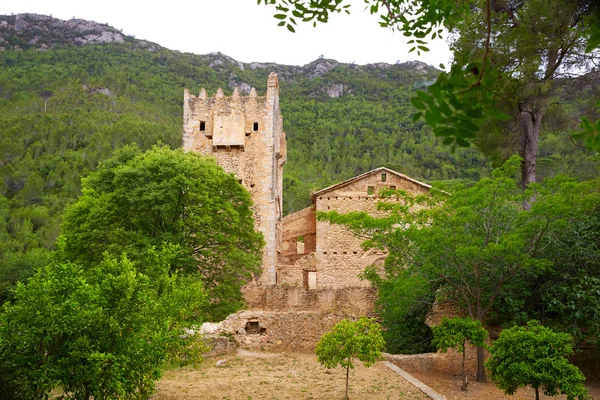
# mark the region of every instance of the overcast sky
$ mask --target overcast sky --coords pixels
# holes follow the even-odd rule
[[[257,6],[257,0],[172,0],[166,1],[108,0],[96,1],[74,0],[1,0],[0,5],[0,15],[23,13],[34,13],[50,15],[62,19],[80,18],[107,24],[137,38],[152,41],[170,49],[200,54],[219,51],[242,62],[274,62],[282,64],[299,65],[307,64],[322,55],[341,62],[362,64],[380,62],[394,63],[398,61],[419,60],[435,66],[448,63],[450,54],[444,41],[439,40],[429,46],[433,50],[418,57],[415,52],[408,54],[408,47],[403,36],[378,26],[378,18],[365,11],[363,0],[352,0],[351,15],[337,14],[332,17],[329,23],[313,28],[311,24],[300,25],[294,35],[281,27],[277,27],[277,21],[272,16],[275,12],[274,7]]]

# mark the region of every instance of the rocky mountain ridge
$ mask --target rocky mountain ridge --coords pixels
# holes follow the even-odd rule
[[[133,39],[116,29],[105,24],[79,19],[62,20],[45,15],[29,13],[6,16],[0,16],[0,50],[14,50],[32,48],[44,50],[58,46],[64,46],[73,45],[77,46],[97,44],[118,43],[124,43]],[[139,44],[150,50],[157,50],[160,46],[154,43],[138,40]]]
[[[44,50],[62,46],[77,46],[111,44],[129,44],[137,48],[145,49],[151,51],[157,51],[164,48],[158,44],[134,38],[111,26],[81,19],[60,20],[51,16],[28,13],[30,14],[0,15],[0,50],[22,50],[32,48]],[[392,64],[378,63],[364,65],[344,64],[332,59],[320,58],[303,66],[295,66],[266,62],[258,62],[244,63],[218,52],[197,56],[207,61],[209,66],[216,71],[237,67],[241,70],[269,69],[279,73],[280,79],[285,80],[291,79],[295,75],[302,75],[312,79],[324,75],[329,71],[339,65],[348,65],[357,71],[366,70],[384,70],[393,66]],[[409,61],[396,66],[425,74],[437,69],[420,61]],[[343,88],[336,87],[327,89],[336,98],[343,93]],[[242,92],[246,89],[242,84]]]

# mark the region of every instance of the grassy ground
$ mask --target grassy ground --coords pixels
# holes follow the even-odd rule
[[[318,363],[314,355],[306,354],[275,354],[241,352],[237,354],[223,357],[226,361],[224,366],[216,368],[215,363],[218,359],[208,359],[199,369],[186,368],[167,371],[157,385],[157,392],[151,400],[209,400],[214,399],[245,400],[268,399],[277,400],[296,399],[335,400],[344,398],[345,382],[345,370],[338,368],[328,371]],[[359,363],[350,373],[350,400],[372,400],[386,399],[395,400],[422,400],[429,399],[424,394],[379,362],[367,369]]]

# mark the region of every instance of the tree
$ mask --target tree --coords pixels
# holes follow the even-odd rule
[[[441,323],[437,326],[433,327],[433,343],[440,351],[445,352],[452,348],[462,353],[462,381],[461,390],[466,392],[468,384],[465,369],[466,345],[468,340],[471,344],[480,347],[484,346],[488,334],[479,321],[475,321],[469,318],[459,318],[457,317],[450,319],[443,317]]]
[[[502,331],[499,337],[489,349],[491,357],[486,364],[490,371],[492,381],[507,394],[513,395],[519,387],[532,386],[535,390],[537,400],[539,400],[539,389],[543,389],[544,394],[548,396],[554,396],[560,393],[565,394],[569,400],[588,398],[586,389],[584,385],[585,378],[578,368],[570,364],[567,357],[573,354],[571,335],[561,333],[557,333],[541,325],[533,319],[524,327],[515,327]]]
[[[54,96],[54,95],[53,91],[49,90],[43,90],[39,92],[39,96],[44,99],[44,112],[48,111],[47,110],[47,103],[50,98]]]
[[[352,213],[341,215],[334,212],[318,215],[334,223],[343,224],[358,235],[367,238],[363,246],[390,250],[385,266],[387,273],[407,268],[407,275],[417,275],[431,282],[433,287],[439,286],[438,301],[451,301],[473,319],[482,322],[490,315],[508,283],[521,276],[535,276],[551,266],[552,262],[541,257],[541,249],[548,243],[546,239],[559,234],[595,208],[600,203],[593,183],[579,183],[561,176],[546,180],[543,184],[532,184],[527,192],[522,192],[513,178],[520,165],[520,159],[514,156],[501,168],[494,170],[491,178],[485,178],[468,188],[455,188],[452,194],[433,188],[429,194],[414,197],[401,192],[396,192],[401,201],[379,203],[379,209],[388,212],[388,217],[376,218],[364,213]],[[477,381],[485,382],[484,354],[482,345],[477,347]],[[530,210],[523,210],[523,200],[534,193],[537,199]]]
[[[238,309],[244,301],[239,289],[260,271],[262,236],[254,230],[250,196],[233,175],[226,174],[214,161],[195,154],[157,146],[143,154],[136,146],[127,146],[116,151],[114,155],[99,166],[98,170],[83,180],[83,196],[66,210],[61,241],[61,259],[89,266],[100,261],[104,252],[118,258],[123,252],[136,262],[142,262],[149,247],[161,248],[167,243],[178,245],[179,252],[171,267],[173,272],[177,271],[192,276],[200,276],[212,300],[210,311],[211,318],[221,318]]]
[[[379,275],[380,267],[368,267],[363,275],[377,290],[377,299],[375,303],[377,314],[383,328],[382,334],[386,344],[386,350],[391,353],[398,354],[420,354],[435,351],[435,347],[432,344],[432,330],[425,322],[427,316],[431,311],[435,298],[437,287],[421,276],[411,274],[405,269],[395,270],[391,273],[386,274],[385,278]]]
[[[553,94],[560,86],[560,79],[589,68],[589,64],[597,55],[593,52],[586,54],[584,50],[588,36],[588,21],[598,5],[591,1],[549,0],[538,0],[495,2],[487,0],[475,2],[470,14],[456,22],[455,30],[457,34],[452,47],[458,55],[475,50],[488,60],[491,69],[502,73],[502,79],[496,81],[492,87],[499,92],[497,107],[512,117],[509,121],[485,125],[485,130],[479,133],[476,141],[487,154],[510,154],[513,150],[523,158],[521,181],[524,188],[536,180],[536,162],[543,119]],[[489,138],[490,134],[500,136],[500,146],[497,138]]]
[[[4,399],[42,399],[47,397],[52,389],[60,386],[64,392],[64,398],[83,400],[100,399],[148,399],[154,388],[154,381],[160,377],[162,364],[168,355],[167,351],[178,343],[184,327],[199,321],[202,310],[206,305],[206,297],[201,282],[191,282],[170,272],[170,262],[177,253],[173,246],[165,246],[160,253],[150,248],[144,264],[135,265],[125,258],[118,260],[107,257],[91,269],[85,269],[78,265],[69,263],[54,263],[42,268],[25,284],[18,283],[13,304],[6,304],[0,318],[0,396]]]
[[[363,317],[358,320],[353,322],[349,320],[343,320],[338,323],[328,332],[323,335],[317,344],[315,352],[320,363],[328,368],[334,368],[339,365],[346,368],[346,384],[345,399],[348,399],[349,370],[354,367],[353,359],[357,359],[363,362],[366,367],[371,366],[374,362],[378,360],[385,343],[381,333],[381,327],[375,320]]]
[[[499,132],[495,136],[506,137],[509,130],[518,133],[512,137],[522,159],[522,187],[536,180],[536,161],[541,124],[550,92],[555,88],[554,82],[568,72],[589,68],[590,59],[597,59],[600,33],[597,26],[600,15],[598,3],[592,0],[537,0],[515,1],[475,0],[458,3],[452,0],[364,0],[370,13],[380,15],[380,26],[397,29],[411,39],[412,51],[428,51],[425,38],[434,39],[442,34],[444,26],[451,34],[455,55],[450,71],[441,73],[434,84],[411,99],[418,111],[414,119],[423,117],[436,136],[444,137],[444,144],[466,146],[475,139],[489,153],[500,153],[496,141],[488,141],[489,132]],[[259,0],[259,3],[274,5],[277,11],[276,18],[293,33],[297,21],[326,23],[332,13],[349,12],[350,5],[348,0],[318,0],[307,3],[300,0]],[[595,137],[593,128],[584,121],[583,125],[589,137]],[[509,127],[502,122],[512,118],[513,124]]]

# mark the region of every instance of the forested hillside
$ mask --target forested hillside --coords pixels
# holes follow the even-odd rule
[[[284,212],[289,213],[308,205],[310,191],[384,165],[423,181],[459,179],[476,180],[489,174],[492,163],[475,148],[451,150],[434,137],[422,122],[412,122],[413,109],[408,99],[415,89],[435,79],[438,70],[422,63],[354,65],[321,58],[303,67],[256,63],[241,63],[219,53],[206,55],[184,54],[121,34],[113,28],[77,20],[71,24],[48,17],[22,15],[0,17],[0,105],[0,173],[2,181],[0,203],[0,281],[6,286],[31,274],[32,269],[46,263],[60,230],[62,209],[80,194],[81,180],[116,149],[135,141],[145,150],[160,141],[175,149],[181,145],[183,87],[195,93],[203,86],[212,94],[221,86],[228,95],[235,86],[247,92],[251,86],[264,93],[267,75],[273,70],[280,75],[280,100],[288,142],[288,160],[284,176]],[[584,91],[556,104],[557,120],[550,119],[541,146],[539,168],[539,178],[563,171],[584,179],[598,174],[597,163],[569,141],[569,129],[576,125],[577,112],[587,104]]]

